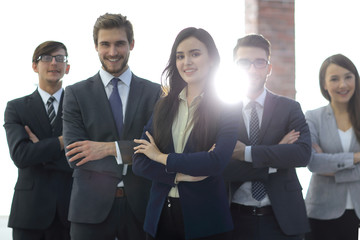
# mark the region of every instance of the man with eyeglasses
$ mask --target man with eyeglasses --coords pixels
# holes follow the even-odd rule
[[[309,229],[301,187],[296,174],[295,167],[305,167],[308,163],[311,153],[311,143],[309,130],[299,103],[293,100],[274,94],[265,88],[265,84],[272,70],[272,66],[270,62],[270,42],[260,34],[251,34],[239,39],[233,53],[234,59],[239,71],[243,71],[248,79],[239,79],[239,81],[248,81],[247,97],[241,104],[242,116],[239,122],[241,129],[233,155],[233,158],[224,172],[224,179],[230,183],[231,212],[233,217],[234,226],[233,239],[247,239],[270,240],[295,239],[300,240]]]
[[[67,219],[68,208],[72,183],[72,171],[68,164],[65,156],[62,132],[62,105],[64,92],[62,88],[62,79],[64,74],[68,74],[70,66],[67,61],[67,49],[63,43],[54,41],[46,41],[38,46],[33,53],[32,68],[38,75],[38,87],[32,94],[8,102],[5,112],[4,125],[11,157],[18,170],[18,177],[16,185],[8,224],[13,230],[13,240],[70,240],[70,224]]]

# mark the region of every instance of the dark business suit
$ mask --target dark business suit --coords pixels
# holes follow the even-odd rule
[[[305,167],[309,161],[311,153],[311,142],[309,130],[300,106],[296,101],[279,96],[267,91],[264,106],[262,121],[259,136],[259,144],[251,147],[252,163],[249,163],[233,159],[224,172],[225,181],[231,181],[231,191],[233,194],[244,181],[259,180],[263,182],[267,191],[271,204],[275,218],[280,227],[281,231],[286,235],[299,235],[309,231],[309,227],[302,193],[302,188],[297,177],[295,167]],[[300,132],[300,138],[293,144],[278,144],[283,137],[293,129]],[[250,145],[245,125],[243,116],[241,116],[240,121],[241,128],[238,139],[246,145]],[[269,174],[269,167],[276,168],[278,172]]]
[[[15,229],[38,230],[43,230],[48,228],[55,218],[60,220],[68,236],[70,223],[67,220],[67,216],[72,180],[72,170],[68,165],[65,156],[64,150],[60,150],[60,144],[57,136],[62,136],[62,122],[61,117],[63,96],[59,105],[58,112],[55,121],[54,131],[52,131],[48,116],[43,102],[37,90],[30,95],[8,102],[5,112],[5,128],[11,157],[18,170],[18,178],[15,189],[8,226]],[[37,137],[40,141],[34,144],[30,139],[24,128],[26,124]]]
[[[175,179],[176,173],[182,173],[193,176],[209,176],[204,180],[197,182],[182,182],[178,183],[178,187],[183,218],[185,238],[190,239],[204,237],[231,231],[233,226],[228,206],[228,200],[226,196],[226,188],[221,173],[229,161],[235,145],[237,132],[239,128],[238,122],[239,114],[229,111],[224,111],[217,125],[218,129],[214,142],[216,146],[214,150],[210,152],[205,151],[201,152],[195,152],[196,144],[191,133],[182,154],[175,153],[174,148],[173,141],[170,142],[164,153],[169,153],[166,166],[153,161],[148,158],[143,154],[138,154],[134,155],[134,173],[152,180],[152,185],[149,203],[148,205],[144,228],[146,232],[155,238],[159,225],[160,216],[170,189],[175,186]],[[147,139],[145,131],[152,133],[152,119],[145,128],[142,138]]]
[[[134,143],[133,139],[140,137],[144,126],[152,114],[153,108],[160,94],[160,89],[159,85],[132,75],[132,77],[126,110],[123,132],[123,136],[118,136],[117,130],[108,99],[99,73],[86,80],[67,87],[64,102],[64,138],[65,146],[77,141],[87,140],[103,142],[109,142],[118,141],[123,161],[127,162],[132,159]],[[142,226],[145,216],[145,211],[151,183],[148,181],[133,174],[131,165],[128,166],[126,175],[122,177],[122,165],[117,164],[115,157],[109,156],[99,160],[89,162],[77,168],[74,163],[70,163],[74,170],[74,181],[70,204],[69,217],[70,222],[96,224],[103,222],[108,217],[113,204],[118,183],[123,178],[126,197],[132,212]]]

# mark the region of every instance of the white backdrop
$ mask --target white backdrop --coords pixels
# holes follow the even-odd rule
[[[70,74],[63,79],[65,86],[84,79],[95,74],[100,66],[92,38],[92,29],[97,17],[107,12],[114,13],[121,13],[127,16],[134,26],[135,36],[135,47],[130,56],[130,68],[139,76],[159,83],[162,71],[167,61],[174,38],[181,29],[191,26],[202,27],[211,33],[215,40],[221,53],[222,65],[231,65],[232,51],[238,37],[244,34],[244,15],[243,0],[184,0],[180,1],[158,0],[136,0],[126,1],[122,0],[82,1],[63,0],[56,4],[45,0],[20,0],[1,3],[0,12],[0,28],[2,32],[0,39],[1,52],[0,65],[2,80],[0,91],[0,101],[1,123],[3,123],[3,114],[7,101],[29,94],[36,89],[37,75],[32,71],[31,64],[32,54],[37,45],[47,40],[55,40],[63,42],[69,49]],[[297,99],[302,105],[304,111],[326,104],[320,94],[318,86],[318,70],[322,61],[328,56],[340,52],[349,57],[360,66],[359,51],[357,41],[358,3],[351,0],[336,1],[328,0],[300,0],[296,4],[296,79]],[[17,174],[17,170],[10,159],[4,130],[0,130],[0,189],[1,193],[0,208],[0,215],[8,215]],[[310,176],[306,169],[299,169],[299,175],[305,194]]]

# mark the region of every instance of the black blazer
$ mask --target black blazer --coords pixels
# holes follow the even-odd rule
[[[62,108],[62,96],[55,122],[54,132],[52,132],[51,126],[42,100],[37,90],[30,95],[8,102],[5,112],[5,129],[11,157],[18,170],[18,176],[10,214],[8,226],[13,228],[36,229],[45,229],[51,224],[57,211],[60,218],[64,225],[70,227],[69,223],[67,219],[68,208],[72,183],[72,171],[67,163],[64,150],[61,151],[58,136],[62,136],[62,122],[61,118]],[[30,139],[24,128],[25,125],[29,126],[32,132],[39,138],[39,142],[34,144]]]
[[[253,163],[248,163],[237,160],[231,160],[224,172],[224,177],[226,181],[232,182],[230,192],[234,193],[241,184],[246,181],[259,180],[264,182],[275,216],[283,232],[288,235],[292,235],[301,234],[309,231],[309,227],[305,209],[304,200],[302,194],[302,188],[297,177],[295,167],[304,167],[308,164],[311,154],[311,142],[309,129],[299,103],[287,98],[279,96],[268,91],[265,99],[263,116],[260,131],[259,144],[252,147],[251,151]],[[300,132],[300,138],[293,144],[278,144],[285,135],[293,129]],[[246,145],[250,145],[243,117],[242,115],[240,121],[240,131],[238,139]],[[268,167],[276,168],[278,172],[269,174]]]
[[[160,95],[160,85],[137,77],[133,75],[131,82],[125,116],[123,135],[120,137],[117,132],[110,105],[102,82],[99,73],[94,76],[86,80],[67,87],[65,92],[63,120],[64,128],[64,142],[66,146],[77,141],[87,140],[105,142],[118,141],[123,160],[125,163],[132,160],[134,143],[132,139],[141,137],[143,128],[151,116],[154,106]],[[69,220],[74,222],[85,223],[100,223],[108,216],[115,198],[115,192],[122,175],[122,166],[118,165],[114,157],[108,156],[103,159],[89,162],[77,168],[76,163],[69,163],[74,168],[74,172],[73,176],[74,180],[73,189],[71,196],[69,214]],[[127,174],[123,178],[126,195],[132,210],[139,222],[144,223],[146,205],[148,200],[151,182],[133,174],[131,165],[128,165]]]

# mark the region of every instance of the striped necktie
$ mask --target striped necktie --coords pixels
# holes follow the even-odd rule
[[[46,104],[47,108],[47,112],[49,119],[51,127],[52,125],[52,129],[54,128],[55,120],[56,116],[55,111],[53,104],[54,100],[55,102],[55,98],[54,96],[50,96]]]
[[[250,143],[253,147],[253,145],[257,145],[259,140],[259,120],[258,115],[256,109],[256,102],[253,101],[249,103],[251,107],[251,111],[249,128],[250,128],[249,132],[250,138],[249,136]],[[252,190],[252,196],[255,200],[260,201],[266,196],[266,191],[265,187],[263,183],[258,181],[252,181],[252,187],[251,192]]]

